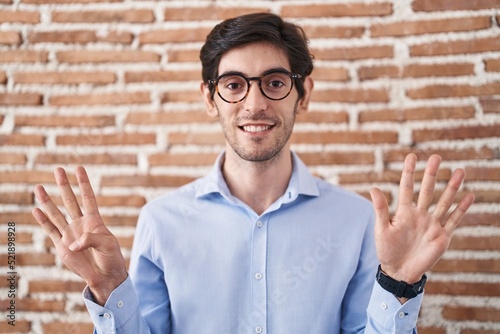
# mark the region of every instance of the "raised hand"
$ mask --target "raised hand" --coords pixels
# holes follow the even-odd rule
[[[460,186],[465,178],[465,172],[462,168],[454,171],[445,189],[432,212],[428,211],[432,203],[438,170],[441,160],[440,156],[432,155],[429,159],[426,167],[419,194],[417,203],[413,204],[414,188],[414,178],[416,159],[415,154],[409,154],[405,160],[400,184],[398,205],[394,217],[390,217],[388,204],[382,192],[377,187],[370,191],[376,214],[375,237],[377,253],[383,271],[394,279],[412,283],[419,281],[423,274],[432,268],[448,248],[453,233],[463,217],[474,201],[474,195],[470,193],[464,196],[453,210],[451,209]]]
[[[66,173],[63,168],[57,168],[54,173],[64,204],[72,222],[68,223],[64,216],[41,185],[36,186],[34,192],[43,209],[35,208],[32,213],[54,244],[58,255],[69,269],[84,279],[91,291],[97,303],[104,305],[111,292],[127,278],[127,273],[124,259],[121,253],[119,243],[112,233],[106,228],[99,213],[95,197],[86,172],[83,167],[77,167],[76,175],[81,194],[83,211],[82,211],[68,180]]]

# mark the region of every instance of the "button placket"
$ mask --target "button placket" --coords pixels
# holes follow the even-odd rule
[[[252,317],[254,332],[259,334],[266,332],[265,325],[267,322],[267,283],[265,277],[266,273],[267,251],[267,221],[266,223],[267,214],[254,220],[254,225],[252,241],[252,270],[253,274],[252,285],[252,313],[253,317]]]

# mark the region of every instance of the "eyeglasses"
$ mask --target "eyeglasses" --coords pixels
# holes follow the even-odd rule
[[[290,93],[293,87],[294,81],[302,77],[300,74],[294,74],[284,70],[273,70],[264,73],[259,77],[246,77],[239,73],[228,73],[218,76],[217,78],[208,80],[209,84],[214,85],[219,97],[227,103],[237,103],[242,101],[247,97],[250,90],[251,81],[258,81],[260,90],[265,97],[274,101],[285,99]]]

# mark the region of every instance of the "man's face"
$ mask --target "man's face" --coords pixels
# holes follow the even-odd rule
[[[248,161],[267,161],[275,157],[287,145],[293,129],[298,105],[298,95],[295,85],[288,96],[282,100],[274,101],[267,98],[263,95],[258,86],[258,81],[251,81],[249,93],[243,101],[236,103],[228,103],[221,99],[217,93],[214,94],[212,105],[209,109],[208,113],[213,116],[217,115],[221,124],[229,149],[231,149],[241,158]],[[219,75],[231,72],[239,72],[246,77],[260,77],[263,73],[272,69],[284,69],[291,72],[289,62],[284,52],[267,43],[253,43],[229,51],[221,58],[219,66]]]

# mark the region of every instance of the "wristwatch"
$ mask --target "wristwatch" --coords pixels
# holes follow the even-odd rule
[[[376,279],[379,284],[382,288],[399,298],[403,297],[408,298],[413,298],[424,291],[424,287],[426,283],[427,277],[425,273],[419,281],[413,284],[409,284],[404,281],[398,281],[392,278],[383,272],[379,264]]]

